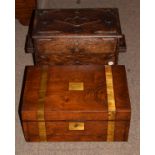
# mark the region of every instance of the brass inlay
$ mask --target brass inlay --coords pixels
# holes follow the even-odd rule
[[[84,130],[84,122],[69,122],[69,130]]]
[[[115,119],[116,110],[115,99],[114,94],[113,83],[113,79],[111,66],[105,66],[106,83],[107,88],[107,92],[108,108],[108,122],[107,137],[107,141],[114,141],[114,137],[115,125],[115,121],[114,123]]]
[[[41,75],[41,79],[39,93],[38,106],[37,117],[38,121],[38,125],[39,131],[40,141],[46,141],[46,128],[45,124],[44,111],[44,103],[46,94],[47,84],[47,78],[48,76],[47,67],[43,67],[45,68],[42,68]]]
[[[107,141],[110,141],[108,142],[113,141],[114,141],[114,136],[115,122],[113,121],[108,121],[108,125],[107,136]]]
[[[45,122],[38,122],[39,133],[40,141],[47,141],[46,132]]]
[[[82,91],[84,90],[84,83],[82,82],[69,82],[69,91],[73,90]]]

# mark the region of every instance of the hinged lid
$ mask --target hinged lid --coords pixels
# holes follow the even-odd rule
[[[43,67],[31,66],[27,67],[25,77],[25,81],[24,92],[22,100],[22,107],[21,111],[22,119],[28,121],[41,121],[64,120],[73,120],[77,121],[94,120],[130,120],[130,103],[127,85],[126,75],[124,66],[109,66],[87,65],[79,66],[61,66]]]
[[[34,21],[33,26],[33,30],[32,37],[35,38],[51,38],[59,36],[69,37],[90,36],[115,37],[122,38],[123,36],[121,32],[121,30],[119,18],[118,9],[114,8],[109,8],[103,9],[99,8],[101,9],[46,9],[36,10],[35,13]]]

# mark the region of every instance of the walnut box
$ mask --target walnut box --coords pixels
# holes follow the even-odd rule
[[[126,76],[125,67],[120,65],[107,66],[101,65],[73,65],[67,66],[30,66],[26,67],[24,80],[23,91],[21,98],[20,115],[24,134],[26,141],[76,141],[127,141],[130,123],[131,109]]]

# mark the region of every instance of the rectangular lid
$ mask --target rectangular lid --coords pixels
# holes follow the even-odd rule
[[[71,37],[75,36],[77,37],[84,36],[113,37],[122,37],[121,29],[120,25],[118,9],[116,8],[100,8],[94,9],[90,8],[88,9],[41,9],[35,10],[33,25],[32,37],[35,38],[49,38],[62,36],[67,37]]]
[[[126,75],[124,66],[112,66],[90,65],[80,65],[78,66],[55,66],[47,67],[27,66],[25,73],[25,80],[24,91],[22,99],[22,107],[21,112],[23,120],[37,121],[66,120],[126,120],[130,120],[130,103],[128,91]]]

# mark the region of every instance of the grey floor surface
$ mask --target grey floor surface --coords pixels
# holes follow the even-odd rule
[[[139,115],[140,111],[139,108],[140,104],[139,93],[140,93],[139,86],[140,85],[139,78],[139,59],[140,55],[139,48],[139,14],[139,0],[82,0],[80,5],[75,4],[76,0],[50,0],[50,5],[47,0],[43,1],[40,0],[41,2],[39,6],[41,8],[58,8],[94,7],[115,7],[119,8],[120,18],[122,30],[126,37],[127,47],[127,53],[121,53],[119,57],[119,64],[124,64],[126,67],[128,79],[128,83],[131,101],[132,106],[132,110],[131,125],[129,135],[129,142],[117,142],[113,143],[101,142],[69,142],[53,143],[55,142],[47,143],[29,143],[25,142],[22,131],[19,119],[18,112],[18,108],[21,90],[23,77],[24,69],[26,65],[33,65],[32,57],[31,54],[25,54],[24,49],[25,39],[28,28],[27,26],[22,26],[16,19],[16,155],[139,155],[139,133],[140,135],[139,122],[140,117]]]

